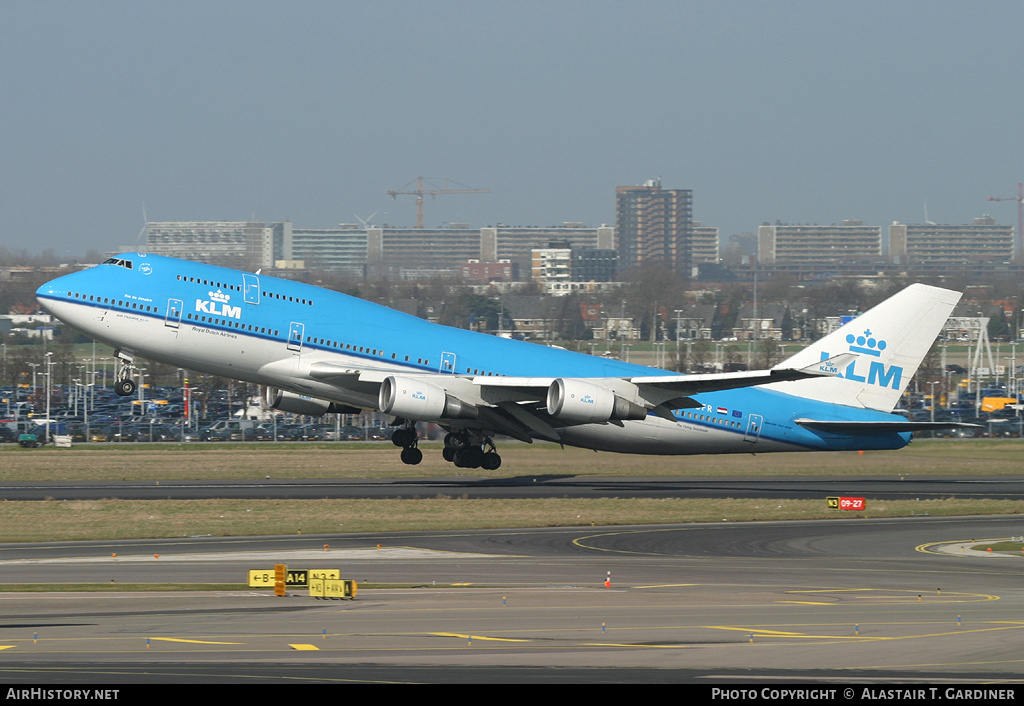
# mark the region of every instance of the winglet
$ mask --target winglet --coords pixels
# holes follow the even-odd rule
[[[841,370],[858,358],[857,354],[847,352],[835,355],[821,361],[799,369],[803,373],[831,377],[839,374]]]

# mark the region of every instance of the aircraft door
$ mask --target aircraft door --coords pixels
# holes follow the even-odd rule
[[[165,321],[165,326],[176,329],[179,328],[183,307],[183,302],[179,299],[168,299]]]
[[[260,304],[260,290],[259,279],[257,275],[253,274],[243,273],[243,297],[245,302],[251,304]]]
[[[744,441],[751,443],[756,443],[760,435],[763,422],[763,416],[756,414],[749,415],[748,424],[744,437],[743,436]]]
[[[299,322],[290,322],[287,346],[288,350],[298,352],[301,350],[304,334],[304,324]]]
[[[456,353],[442,352],[439,368],[439,372],[442,373],[455,374],[456,357]]]

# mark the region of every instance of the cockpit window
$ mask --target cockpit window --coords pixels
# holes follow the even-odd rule
[[[101,264],[110,264],[120,266],[130,270],[133,269],[133,265],[132,261],[119,258],[109,258]]]

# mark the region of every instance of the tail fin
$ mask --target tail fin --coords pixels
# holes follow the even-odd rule
[[[894,408],[961,296],[960,292],[919,284],[913,284],[780,364],[779,368],[802,368],[839,354],[849,352],[857,355],[857,359],[845,366],[836,377],[779,383],[770,387],[790,394],[831,403],[890,412]]]

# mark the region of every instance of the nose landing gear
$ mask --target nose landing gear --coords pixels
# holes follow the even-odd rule
[[[132,356],[117,350],[115,356],[118,362],[118,366],[117,379],[114,386],[115,393],[120,396],[125,397],[133,395],[137,389],[137,385],[132,378],[135,370]]]

